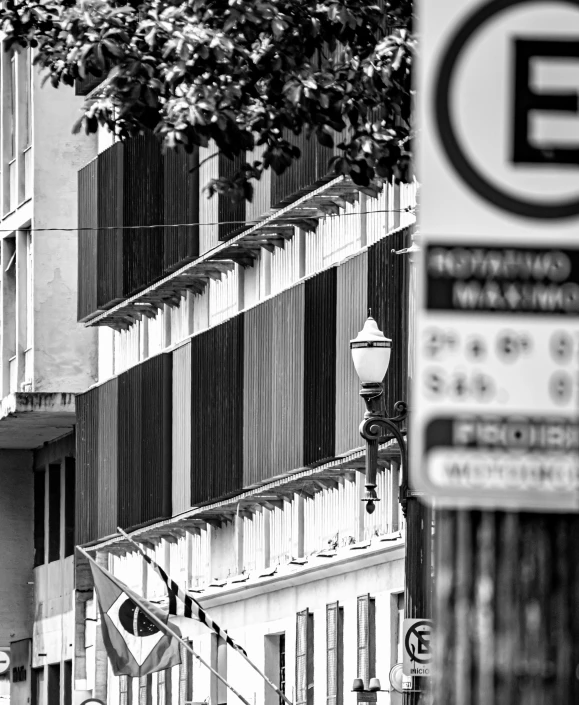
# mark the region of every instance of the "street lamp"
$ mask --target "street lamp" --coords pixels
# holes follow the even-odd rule
[[[385,337],[373,318],[369,316],[357,337],[350,341],[350,345],[353,362],[361,384],[360,394],[364,399],[367,409],[360,427],[360,434],[366,441],[366,493],[362,501],[366,502],[366,511],[371,514],[375,509],[375,502],[379,500],[376,493],[376,477],[378,457],[378,445],[392,439],[397,441],[400,449],[402,478],[402,499],[403,506],[406,498],[407,479],[406,441],[398,426],[406,419],[408,411],[406,402],[398,401],[394,404],[394,416],[386,417],[382,411],[381,399],[384,392],[383,381],[388,369],[391,355],[392,340]]]

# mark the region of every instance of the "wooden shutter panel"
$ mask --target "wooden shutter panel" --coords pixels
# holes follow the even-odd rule
[[[172,691],[172,684],[171,669],[166,669],[158,672],[157,691],[157,705],[172,705],[171,699]]]
[[[366,688],[368,687],[369,681],[372,677],[375,677],[375,600],[368,595],[358,597],[357,608],[357,676],[362,679]],[[367,696],[363,696],[363,694],[358,694],[358,700],[360,700],[360,695],[367,701]]]
[[[296,705],[313,705],[314,691],[314,674],[313,661],[314,657],[313,630],[313,615],[307,610],[297,613],[296,634]]]
[[[132,678],[128,676],[119,676],[119,705],[132,705]]]
[[[343,611],[338,602],[327,605],[326,611],[327,677],[327,705],[342,705],[342,685],[343,663]]]
[[[151,687],[152,685],[152,675],[148,674],[139,678],[139,705],[151,705],[152,697]]]
[[[188,701],[192,701],[192,656],[190,652],[181,645],[180,648],[181,663],[179,667],[179,705],[183,705]]]

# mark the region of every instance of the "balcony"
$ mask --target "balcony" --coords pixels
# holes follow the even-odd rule
[[[34,449],[65,434],[73,429],[75,421],[75,395],[66,393],[16,393],[8,394],[0,403],[0,449]]]

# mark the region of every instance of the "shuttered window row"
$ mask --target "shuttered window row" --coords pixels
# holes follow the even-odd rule
[[[77,435],[76,533],[80,544],[114,532],[119,524],[124,528],[134,527],[151,520],[165,518],[171,514],[172,417],[171,401],[172,385],[172,356],[163,353],[129,370],[116,379],[77,396]]]
[[[199,196],[198,157],[196,152],[190,155],[181,150],[163,154],[160,142],[150,132],[112,145],[78,173],[79,253],[78,320],[85,320],[98,311],[104,310],[157,280],[180,265],[199,255],[199,226],[150,228],[145,226],[199,223]]]
[[[77,518],[78,540],[82,543],[113,532],[118,523],[127,528],[230,495],[284,473],[331,458],[361,444],[358,429],[363,413],[358,396],[359,385],[350,359],[349,340],[358,333],[366,316],[366,304],[370,306],[379,326],[394,340],[385,398],[389,412],[396,401],[406,398],[408,334],[406,258],[391,253],[409,243],[410,229],[384,239],[340,266],[333,267],[192,338],[178,350],[149,359],[99,387],[77,397],[78,506],[83,506],[82,517]],[[351,301],[350,292],[363,289],[366,294]],[[188,490],[172,498],[171,487]]]

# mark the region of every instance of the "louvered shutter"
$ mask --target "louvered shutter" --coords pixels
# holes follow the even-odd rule
[[[152,675],[148,674],[139,678],[139,705],[151,705],[152,697],[151,687],[152,685]]]
[[[313,615],[307,610],[297,613],[296,634],[296,705],[313,705],[314,689],[314,679],[313,658],[314,654],[313,643]]]
[[[172,705],[171,700],[171,669],[166,669],[158,672],[157,691],[157,705]]]
[[[179,666],[179,705],[185,705],[185,703],[192,700],[192,656],[190,652],[181,645],[180,648],[181,663]]]
[[[357,677],[363,680],[366,689],[371,678],[375,676],[375,600],[368,595],[358,597],[357,605]],[[369,701],[369,696],[358,692],[358,701]]]
[[[343,613],[338,602],[327,605],[326,612],[327,676],[327,705],[342,705],[342,676],[343,670],[342,643],[343,639],[342,632],[342,617]]]
[[[128,676],[119,676],[119,705],[132,705],[132,678]]]

